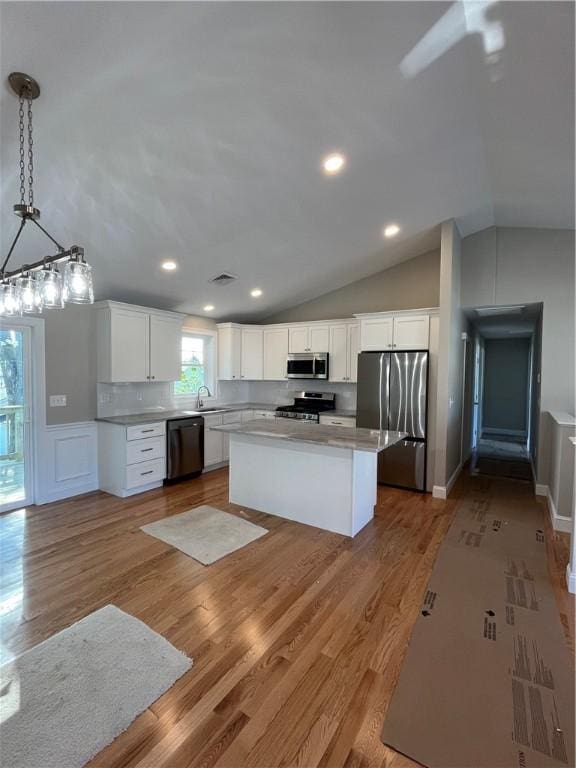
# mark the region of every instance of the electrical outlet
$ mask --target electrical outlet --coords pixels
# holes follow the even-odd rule
[[[50,395],[49,401],[50,407],[65,407],[67,404],[67,395]]]
[[[137,391],[136,394],[136,398],[138,401],[142,401],[143,399],[143,395],[141,391]]]

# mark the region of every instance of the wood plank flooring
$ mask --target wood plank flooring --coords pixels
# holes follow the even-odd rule
[[[2,647],[14,656],[110,602],[142,620],[194,659],[194,667],[90,764],[92,768],[278,768],[282,766],[407,768],[416,764],[382,745],[379,734],[439,544],[450,524],[458,497],[467,494],[478,479],[464,478],[450,501],[389,488],[379,488],[376,519],[353,540],[228,504],[227,470],[215,471],[196,480],[123,500],[100,493],[0,516],[2,587]],[[267,527],[272,533],[210,567],[203,567],[182,553],[138,530],[143,524],[208,503]],[[563,585],[567,551],[566,537],[547,530],[550,567],[568,640],[573,643],[574,604]],[[516,483],[518,495],[531,493],[529,485]]]

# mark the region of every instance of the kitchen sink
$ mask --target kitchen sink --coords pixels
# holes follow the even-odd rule
[[[186,411],[182,411],[187,415],[196,415],[204,413],[210,413],[223,412],[226,410],[222,408],[206,408],[202,407],[194,410]]]

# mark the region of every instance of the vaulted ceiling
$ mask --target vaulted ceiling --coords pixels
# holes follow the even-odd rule
[[[220,2],[21,2],[1,4],[1,244],[5,253],[18,224],[10,209],[17,200],[17,102],[4,81],[11,70],[25,71],[39,79],[43,93],[35,103],[36,195],[44,223],[66,244],[82,244],[95,270],[97,295],[201,314],[204,304],[215,304],[214,317],[257,318],[306,300],[432,248],[438,241],[438,222],[455,217],[464,235],[490,225],[574,227],[574,5],[560,2],[487,2],[483,29],[470,19],[469,7],[440,2]],[[15,257],[20,264],[51,252],[45,240],[28,231]],[[320,173],[320,158],[336,148],[349,159],[344,174],[329,178]],[[225,269],[239,276],[235,284],[219,289],[207,281]],[[391,221],[400,223],[402,233],[392,241],[382,239],[382,226]],[[175,258],[180,268],[169,275],[159,268],[162,259]],[[448,46],[437,44],[450,22]],[[248,294],[253,286],[264,290],[257,301]],[[402,64],[417,62],[416,73]]]

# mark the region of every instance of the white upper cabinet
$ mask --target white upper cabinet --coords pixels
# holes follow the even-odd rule
[[[218,379],[223,380],[239,380],[241,377],[241,365],[242,333],[241,329],[237,327],[227,325],[218,327]]]
[[[421,350],[428,349],[429,341],[429,315],[407,315],[394,317],[394,331],[393,346],[395,350],[409,349],[414,350]]]
[[[318,352],[327,352],[329,348],[329,340],[330,326],[294,326],[289,328],[289,353],[295,353]]]
[[[429,328],[430,318],[429,314],[418,314],[411,312],[406,313],[361,316],[360,322],[361,328],[360,347],[362,351],[412,350],[427,350],[429,345]]]
[[[330,335],[329,352],[329,381],[355,382],[357,377],[357,365],[358,345],[359,323],[350,324],[332,325],[329,330]]]
[[[177,381],[180,375],[181,338],[182,316],[174,313],[163,313],[113,302],[103,302],[97,306],[97,378],[99,382],[121,383],[128,382],[167,381]]]
[[[282,380],[286,378],[288,346],[288,328],[263,329],[263,378],[266,380]]]
[[[348,336],[347,329],[347,325],[335,325],[330,328],[329,347],[329,377],[330,381],[346,381],[348,374],[348,344],[347,340]]]
[[[329,348],[329,326],[311,326],[309,329],[309,347],[308,351],[322,353],[326,353]]]
[[[361,324],[361,347],[362,351],[376,351],[391,350],[393,343],[393,317],[363,318]]]
[[[181,374],[181,352],[182,324],[181,320],[161,315],[150,314],[150,368],[149,375],[151,380],[160,381],[178,381]]]
[[[243,327],[242,331],[241,350],[242,348],[241,361],[241,378],[248,380],[261,380],[263,377],[263,330]]]
[[[357,382],[358,355],[359,353],[360,327],[357,323],[348,326],[348,380],[351,382]]]
[[[300,326],[301,327],[289,327],[289,353],[303,353],[308,351],[309,339],[308,328]]]

